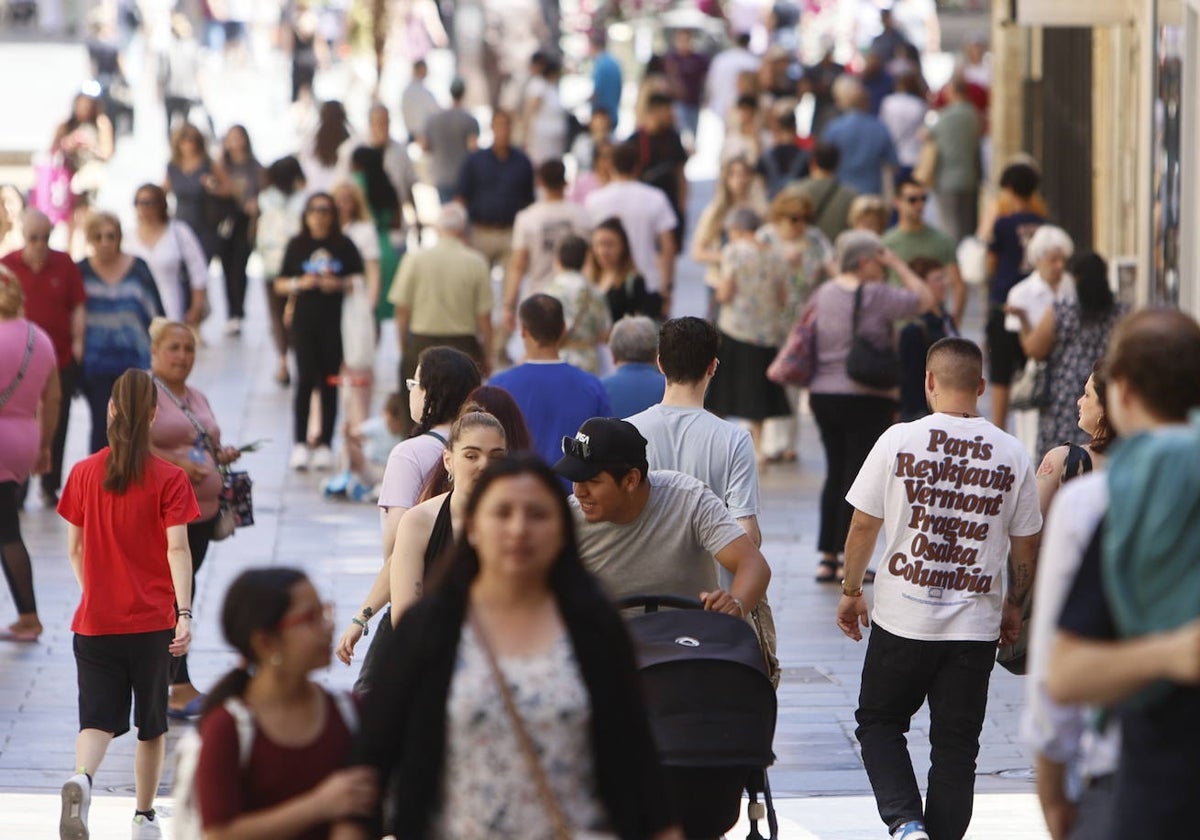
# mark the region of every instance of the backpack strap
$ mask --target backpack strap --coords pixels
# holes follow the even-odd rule
[[[1068,451],[1065,461],[1062,477],[1063,482],[1093,471],[1093,462],[1089,452],[1084,447],[1068,442]]]
[[[237,734],[239,751],[239,768],[245,768],[248,764],[253,744],[255,731],[255,725],[252,713],[242,700],[237,697],[231,697],[224,702],[223,707],[234,719]]]

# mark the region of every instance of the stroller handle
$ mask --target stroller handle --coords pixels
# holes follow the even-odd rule
[[[648,594],[630,596],[619,599],[616,605],[618,609],[644,608],[645,613],[653,613],[658,611],[660,607],[685,610],[701,610],[705,607],[699,599],[670,595],[654,595]]]

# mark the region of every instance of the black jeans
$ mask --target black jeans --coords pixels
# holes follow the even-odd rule
[[[856,733],[881,817],[891,831],[911,820],[923,820],[931,840],[962,840],[972,817],[976,761],[990,678],[996,651],[996,641],[924,641],[907,639],[887,632],[876,624],[871,629],[862,675]],[[905,737],[913,716],[927,699],[930,710],[931,766],[924,809]]]
[[[293,346],[297,364],[297,386],[294,398],[294,443],[304,443],[307,437],[312,391],[318,390],[321,410],[321,430],[318,444],[331,447],[335,431],[338,402],[338,385],[330,379],[339,375],[343,357],[341,327],[341,306],[339,300],[326,303],[326,309],[318,313],[308,313],[302,318],[297,316],[292,325]]]
[[[821,498],[818,552],[836,554],[843,551],[853,510],[845,497],[876,440],[894,422],[898,402],[888,398],[862,395],[821,393],[810,395],[810,406],[817,424],[826,456],[827,470]]]
[[[250,234],[251,219],[247,214],[240,212],[233,214],[229,236],[220,239],[219,256],[224,277],[228,313],[228,317],[240,319],[245,317],[244,309],[247,281],[247,264],[253,249]]]
[[[93,454],[108,445],[107,431],[108,405],[115,382],[120,374],[91,374],[84,373],[81,377],[81,387],[89,407],[91,418],[91,428],[89,440],[89,453]]]

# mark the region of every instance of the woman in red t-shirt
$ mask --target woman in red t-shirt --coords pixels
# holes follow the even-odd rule
[[[206,837],[288,837],[297,840],[325,840],[335,820],[367,816],[375,805],[377,793],[374,769],[346,766],[354,722],[345,718],[341,703],[309,678],[310,672],[330,665],[332,642],[332,605],[322,603],[314,587],[301,571],[287,568],[263,568],[244,571],[230,586],[223,606],[222,622],[225,638],[244,658],[245,664],[229,673],[212,689],[200,727],[201,745],[194,782],[197,806]],[[243,746],[235,715],[249,712],[254,728],[247,759],[241,760]]]
[[[133,820],[133,837],[161,837],[153,806],[165,754],[166,713],[171,658],[186,653],[191,637],[191,564],[186,525],[200,515],[195,494],[185,472],[150,453],[150,429],[156,413],[157,392],[149,373],[130,369],[116,380],[109,403],[107,429],[109,445],[72,468],[57,509],[68,522],[68,556],[83,593],[72,624],[78,683],[80,731],[76,743],[76,773],[62,787],[61,837],[86,838],[92,779],[112,739],[129,731],[131,696],[138,739],[136,754],[136,809]]]

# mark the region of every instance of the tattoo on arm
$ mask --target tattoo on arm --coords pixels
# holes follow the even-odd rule
[[[1006,599],[1009,604],[1016,606],[1021,606],[1033,583],[1034,573],[1028,562],[1016,561],[1015,553],[1009,557],[1009,569],[1010,585]]]

